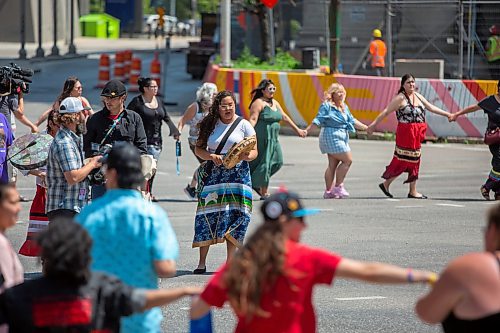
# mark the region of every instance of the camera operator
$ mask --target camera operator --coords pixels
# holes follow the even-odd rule
[[[101,152],[106,144],[111,145],[118,141],[124,141],[129,142],[138,148],[141,154],[147,154],[147,141],[142,119],[136,112],[125,109],[124,103],[127,97],[127,92],[123,83],[118,80],[110,80],[104,87],[101,94],[104,105],[103,109],[89,117],[86,124],[87,130],[84,136],[84,146],[85,156],[88,158]],[[104,177],[93,177],[92,192],[92,199],[96,199],[104,194],[106,190],[103,181],[99,181]]]
[[[61,102],[58,114],[55,121],[61,126],[50,147],[47,165],[47,207],[46,211],[49,222],[61,217],[72,217],[80,212],[81,208],[87,204],[88,198],[89,181],[87,177],[92,170],[101,166],[100,159],[103,156],[95,156],[90,159],[88,163],[84,165],[83,142],[82,134],[84,130],[85,122],[84,108],[81,101],[77,98],[73,97],[68,97]]]

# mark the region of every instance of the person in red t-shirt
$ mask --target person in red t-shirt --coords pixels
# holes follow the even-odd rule
[[[332,284],[334,277],[352,278],[377,283],[401,283],[424,282],[433,283],[437,278],[436,273],[407,269],[383,263],[365,262],[348,259],[327,251],[300,244],[300,237],[306,225],[304,220],[305,216],[317,213],[317,209],[304,209],[297,194],[281,191],[268,197],[261,208],[265,221],[227,264],[223,265],[210,281],[200,296],[193,299],[191,310],[192,321],[201,320],[209,311],[211,306],[222,307],[227,300],[238,318],[236,332],[316,332],[316,319],[312,302],[313,287],[318,284]]]

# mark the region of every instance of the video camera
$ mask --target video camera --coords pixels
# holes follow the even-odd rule
[[[4,66],[0,67],[0,96],[4,96],[13,93],[17,93],[21,92],[25,93],[29,93],[29,87],[28,83],[32,83],[31,77],[34,75],[34,71],[32,69],[22,68],[14,63],[10,63],[10,66]]]
[[[91,185],[103,185],[105,182],[105,177],[101,169],[102,168],[95,168],[88,176]],[[106,144],[102,146],[101,146],[99,150],[99,151],[93,153],[93,156],[96,156],[101,155],[104,159],[108,155],[112,148],[112,144]]]

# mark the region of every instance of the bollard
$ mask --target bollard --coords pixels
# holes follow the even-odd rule
[[[141,59],[139,58],[132,58],[130,76],[129,84],[130,86],[128,90],[132,92],[136,92],[139,91],[138,82],[138,80],[141,74]]]
[[[110,80],[110,58],[108,54],[101,54],[100,57],[98,71],[98,82],[96,86],[96,88],[103,88],[106,83]]]
[[[158,58],[158,52],[155,52],[154,57],[154,58],[151,63],[150,70],[150,77],[157,82],[158,87],[158,91],[161,91],[161,64]]]

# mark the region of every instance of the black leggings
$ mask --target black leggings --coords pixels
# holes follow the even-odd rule
[[[497,193],[500,193],[500,144],[495,144],[493,145],[489,145],[489,149],[492,155],[491,166],[492,164],[492,169],[484,186],[486,189],[491,190]]]

